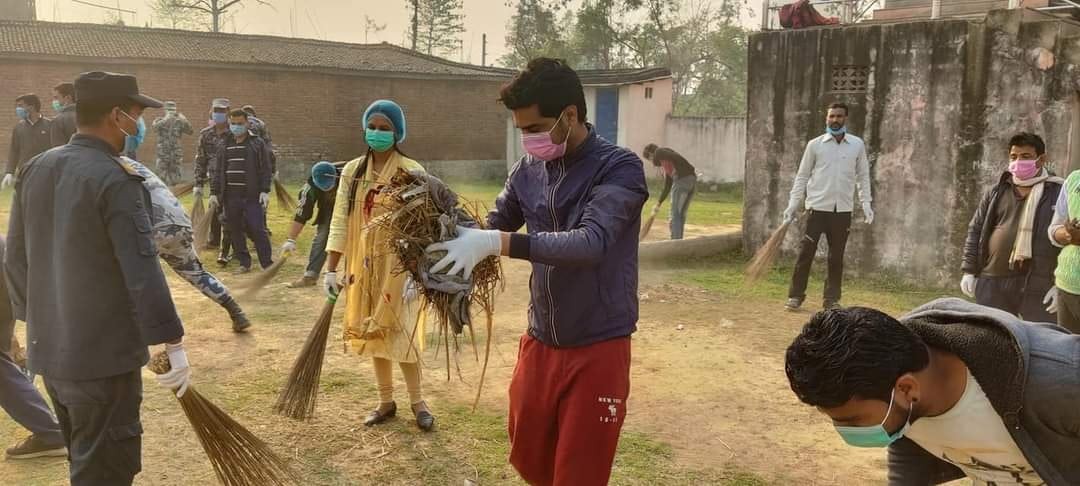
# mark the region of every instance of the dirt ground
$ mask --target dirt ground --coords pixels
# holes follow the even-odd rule
[[[529,271],[526,263],[504,260],[507,288],[498,301],[491,361],[478,415],[469,412],[480,370],[468,348],[460,357],[462,372],[447,382],[445,361],[426,351],[425,390],[440,421],[438,435],[424,436],[411,427],[411,414],[402,408],[398,421],[384,428],[366,430],[359,424],[376,401],[370,363],[340,351],[340,322],[332,328],[317,416],[312,422],[299,424],[273,415],[268,411],[323,301],[319,289],[286,290],[284,283],[301,272],[300,262],[290,262],[284,275],[256,300],[244,303],[256,325],[250,335],[233,336],[223,312],[174,276],[168,277],[189,333],[186,339],[197,388],[283,454],[294,459],[310,484],[461,484],[461,478],[484,476],[487,484],[519,484],[503,458],[506,391],[526,317]],[[724,298],[681,282],[674,271],[650,270],[642,272],[640,325],[634,339],[632,389],[626,433],[637,433],[671,445],[677,465],[695,470],[733,470],[751,472],[775,484],[881,484],[884,480],[884,452],[848,449],[818,412],[798,402],[787,386],[783,370],[783,351],[809,314],[784,312],[777,302]],[[213,473],[176,402],[145,373],[143,472],[136,481],[142,485],[213,484]],[[56,459],[24,462],[0,461],[0,474],[6,484],[64,484],[66,462]],[[26,434],[9,419],[0,417],[0,446],[11,444]],[[666,222],[657,220],[652,237],[667,237]],[[614,484],[640,484],[617,473]],[[689,227],[687,235],[706,234],[712,229]],[[404,399],[404,385],[397,376],[399,401]],[[227,284],[251,277],[233,277],[223,272]]]

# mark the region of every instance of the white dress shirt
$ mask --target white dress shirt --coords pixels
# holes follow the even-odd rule
[[[869,166],[864,141],[848,132],[839,144],[831,134],[825,134],[808,142],[791,191],[789,206],[796,207],[805,197],[805,209],[827,212],[852,212],[854,208],[854,196],[857,187],[860,202],[864,205],[871,203],[872,199],[871,192]]]

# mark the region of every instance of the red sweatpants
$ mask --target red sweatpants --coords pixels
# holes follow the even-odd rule
[[[608,483],[626,408],[630,385],[629,375],[631,354],[630,337],[614,339],[578,348],[556,348],[548,346],[526,335],[521,337],[518,357],[509,391],[509,414],[510,462],[526,482],[539,486],[602,486]]]

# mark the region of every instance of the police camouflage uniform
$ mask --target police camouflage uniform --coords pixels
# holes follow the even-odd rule
[[[192,135],[194,132],[191,124],[182,114],[176,113],[159,118],[154,121],[152,127],[157,136],[156,154],[157,158],[156,162],[157,168],[166,184],[173,185],[180,183],[182,179],[183,150],[181,144],[182,135]]]
[[[209,173],[217,171],[217,156],[220,150],[224,148],[229,131],[219,134],[214,125],[201,129],[199,136],[199,140],[195,162],[195,181],[197,187],[204,187],[209,180]],[[229,255],[230,238],[227,234],[228,229],[224,223],[225,215],[220,204],[219,206],[211,208],[210,217],[214,218],[211,225],[209,241],[210,246],[222,245],[222,255]],[[226,235],[222,237],[223,230]]]

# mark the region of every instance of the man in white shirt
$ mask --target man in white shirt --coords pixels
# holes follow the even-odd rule
[[[1057,326],[1029,324],[1006,312],[957,299],[941,299],[920,307],[899,321],[877,310],[856,307],[820,312],[811,319],[787,350],[785,368],[791,387],[800,400],[826,414],[843,440],[855,447],[888,447],[888,476],[890,486],[940,484],[967,476],[977,485],[1080,485],[1080,437],[1075,429],[1080,420],[1080,338]]]
[[[828,242],[828,273],[824,293],[823,309],[839,308],[843,270],[843,261],[854,205],[854,195],[857,188],[866,223],[871,224],[873,220],[869,165],[864,142],[859,138],[847,132],[848,107],[841,103],[833,103],[828,107],[826,125],[827,133],[808,142],[791,190],[789,204],[784,213],[784,223],[794,222],[800,215],[800,204],[807,210],[808,218],[789,292],[789,298],[785,306],[789,310],[799,309],[806,298],[806,289],[811,267],[821,236],[825,236]]]

